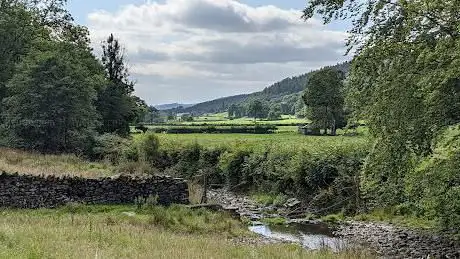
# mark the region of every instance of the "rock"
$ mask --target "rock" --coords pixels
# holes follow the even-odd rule
[[[295,198],[291,198],[289,199],[288,199],[284,205],[285,207],[289,208],[293,209],[292,208],[300,206],[301,202],[297,199]]]

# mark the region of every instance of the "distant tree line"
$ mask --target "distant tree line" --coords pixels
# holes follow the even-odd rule
[[[95,57],[90,46],[88,29],[74,23],[72,17],[65,8],[66,0],[41,1],[23,0],[2,0],[0,4],[0,119],[0,145],[50,153],[66,152],[90,154],[96,138],[102,134],[111,133],[126,137],[130,131],[129,125],[144,118],[148,108],[144,101],[134,95],[134,82],[130,80],[123,48],[117,39],[111,34],[102,44],[102,58]]]

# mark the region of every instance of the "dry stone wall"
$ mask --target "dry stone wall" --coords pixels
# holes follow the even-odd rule
[[[163,176],[149,176],[145,177],[135,176],[123,176],[92,179],[77,177],[36,176],[32,175],[10,174],[3,172],[0,175],[0,207],[25,208],[52,208],[72,202],[91,204],[127,204],[134,203],[136,199],[140,197],[144,198],[157,195],[159,204],[163,205],[176,204],[188,204],[188,189],[187,182],[182,179]]]

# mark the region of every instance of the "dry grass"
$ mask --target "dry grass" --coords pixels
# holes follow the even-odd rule
[[[0,258],[326,258],[368,258],[365,254],[353,253],[347,253],[333,254],[326,251],[314,252],[309,252],[297,246],[291,245],[245,245],[237,244],[228,238],[228,231],[220,230],[210,234],[188,234],[164,228],[160,225],[155,225],[150,219],[150,215],[146,213],[123,213],[123,210],[130,211],[132,207],[107,207],[101,210],[93,208],[77,212],[71,212],[63,210],[40,210],[36,211],[20,210],[5,210],[1,212],[0,223]],[[202,220],[206,218],[194,215]]]
[[[0,171],[12,173],[18,172],[23,174],[46,175],[76,175],[91,178],[111,175],[115,168],[108,163],[98,162],[98,163],[86,161],[74,155],[47,155],[4,148],[0,148]]]

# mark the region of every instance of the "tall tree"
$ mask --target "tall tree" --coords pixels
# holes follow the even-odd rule
[[[332,135],[336,135],[336,129],[339,121],[343,118],[344,98],[342,93],[343,89],[343,75],[341,72],[331,68],[324,68],[310,75],[307,87],[303,96],[303,99],[307,107],[307,116],[316,128],[323,128],[325,134],[328,134],[328,129],[330,129]]]
[[[235,114],[236,114],[238,108],[236,104],[231,104],[228,109],[228,117],[231,118],[235,118]]]
[[[0,100],[8,96],[6,86],[6,82],[14,76],[16,65],[30,52],[36,50],[40,50],[43,41],[62,41],[71,43],[77,45],[82,48],[89,48],[89,38],[87,29],[81,26],[75,25],[71,16],[64,7],[67,0],[0,0]],[[3,109],[0,103],[0,112]]]
[[[460,123],[460,2],[456,0],[429,0],[395,1],[380,0],[363,2],[351,0],[315,0],[310,2],[304,11],[304,17],[308,19],[318,14],[328,23],[333,19],[352,19],[353,25],[349,32],[348,48],[356,53],[352,66],[350,77],[350,91],[347,98],[357,116],[366,119],[375,140],[375,144],[365,165],[362,179],[365,195],[382,205],[390,206],[408,201],[405,183],[412,180],[409,175],[417,165],[417,161],[433,153],[433,142],[447,127]],[[459,184],[451,182],[451,189],[459,188]],[[457,190],[457,199],[460,198]]]
[[[265,103],[260,100],[252,100],[249,104],[247,110],[248,116],[254,118],[254,120],[265,118],[267,117],[269,108],[268,107]]]
[[[106,87],[99,92],[99,97],[97,103],[97,107],[103,118],[102,125],[98,131],[102,133],[116,133],[123,136],[127,136],[130,132],[129,123],[134,121],[138,116],[137,111],[140,111],[138,105],[144,105],[139,100],[132,96],[134,89],[134,83],[129,78],[129,74],[125,62],[125,56],[124,51],[117,39],[111,34],[108,38],[102,45],[103,52],[102,63],[105,69],[108,83]]]

